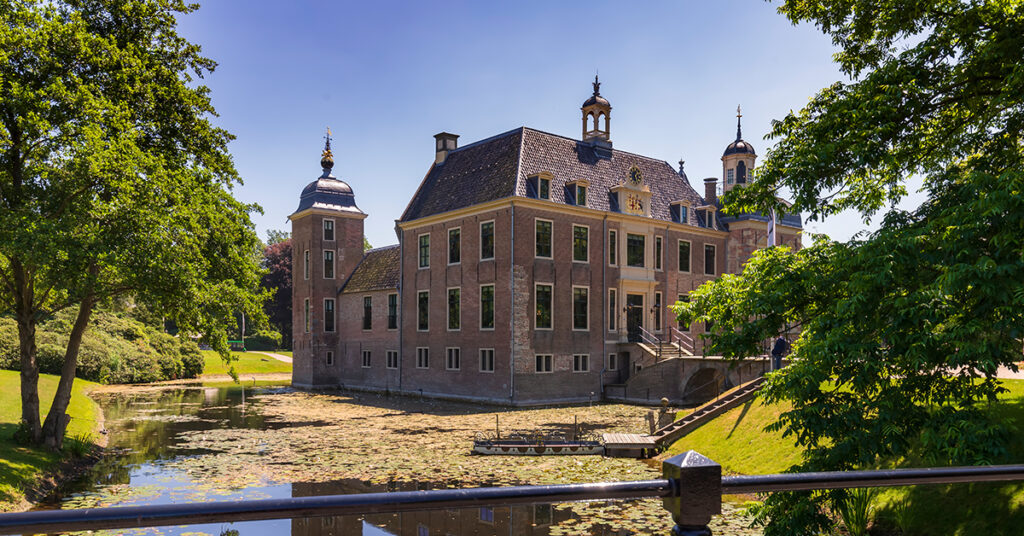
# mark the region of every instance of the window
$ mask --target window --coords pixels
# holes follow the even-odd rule
[[[655,270],[662,270],[663,244],[662,237],[656,235],[655,239],[654,266]]]
[[[494,285],[482,285],[480,288],[480,329],[485,330],[494,329]]]
[[[361,364],[362,368],[370,368],[371,364],[371,351],[367,350],[363,350],[361,353],[362,357],[362,362]]]
[[[429,291],[420,291],[418,294],[418,322],[417,327],[418,331],[427,331],[429,328]]]
[[[552,285],[548,284],[537,284],[535,288],[536,314],[535,329],[552,329]]]
[[[685,205],[679,205],[679,223],[688,223],[688,217],[689,207]]]
[[[455,228],[448,231],[448,264],[456,264],[460,263],[461,257],[461,228]]]
[[[675,203],[671,205],[671,214],[673,222],[681,223],[685,224],[688,223],[688,206],[682,203]]]
[[[448,289],[447,325],[447,329],[451,331],[459,330],[461,326],[461,292],[459,288]]]
[[[608,353],[607,371],[618,371],[618,362],[616,353]]]
[[[372,329],[372,297],[366,295],[363,299],[363,305],[362,328],[364,330],[368,330]]]
[[[589,330],[588,315],[588,288],[584,287],[573,287],[573,330]]]
[[[334,279],[334,252],[331,250],[326,250],[323,252],[324,264],[324,279]]]
[[[430,532],[428,526],[422,524],[418,524],[417,527],[417,536],[430,536]]]
[[[310,264],[311,259],[309,250],[304,250],[304,280],[310,280],[311,262]]]
[[[574,354],[573,357],[573,372],[589,372],[590,369],[589,364],[589,354]]]
[[[747,175],[746,166],[745,162],[741,161],[737,163],[736,174],[736,184],[745,184],[747,181]]]
[[[536,362],[536,369],[535,369],[537,373],[549,373],[553,371],[553,356],[548,354],[548,355],[539,354],[535,356]]]
[[[548,258],[552,258],[552,222],[545,220],[536,220],[536,234],[535,238],[536,248],[536,257]]]
[[[419,235],[419,268],[429,268],[430,244],[430,234]]]
[[[335,241],[334,224],[335,223],[333,219],[324,219],[323,222],[323,241]]]
[[[460,370],[461,367],[460,348],[447,348],[446,370]]]
[[[709,321],[705,323],[705,333],[711,333],[713,328],[713,321]]]
[[[690,330],[690,326],[680,321],[678,324],[678,328],[682,331],[687,332]],[[689,296],[680,294],[677,300],[678,302],[689,303]]]
[[[735,170],[730,168],[727,172],[727,178],[726,180],[727,184],[734,184],[735,180]]]
[[[662,306],[662,292],[655,292],[654,301],[654,328],[656,332],[661,332],[662,330],[663,313]]]
[[[576,204],[579,206],[586,206],[587,202],[587,187],[583,185],[577,185],[576,190]]]
[[[588,242],[589,228],[585,226],[579,226],[573,225],[573,262],[588,262]]]
[[[617,311],[616,307],[617,289],[609,289],[608,310],[608,331],[612,332],[616,331],[616,327]]]
[[[336,323],[335,320],[335,299],[329,298],[324,300],[324,332],[334,332]]]
[[[480,372],[494,372],[494,349],[480,349]]]
[[[715,262],[716,250],[716,246],[709,244],[705,244],[705,266],[704,270],[706,275],[714,275],[716,272]]]
[[[644,267],[645,247],[645,235],[627,234],[627,265],[633,267]]]
[[[398,351],[390,350],[386,352],[386,369],[398,369]]]
[[[310,315],[310,302],[309,298],[304,298],[304,331],[309,334],[310,330],[310,326],[311,322]]]
[[[689,241],[679,240],[678,245],[678,270],[681,272],[689,272],[691,263],[691,244]]]
[[[331,367],[334,363],[334,355],[333,351],[327,351],[326,354],[326,365]]]
[[[480,228],[480,259],[483,260],[494,259],[494,222],[491,221],[481,223]]]
[[[542,178],[538,178],[538,197],[541,199],[550,199],[550,179]]]
[[[492,523],[494,522],[494,513],[493,508],[489,507],[481,507],[479,510],[479,518],[481,522]]]
[[[416,368],[425,369],[429,368],[429,348],[425,347],[417,347],[417,357]]]
[[[613,230],[610,230],[608,239],[609,265],[617,265],[617,231]]]
[[[398,329],[397,320],[398,294],[393,293],[388,295],[387,324],[387,329]]]

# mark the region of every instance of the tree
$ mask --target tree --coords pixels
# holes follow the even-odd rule
[[[267,230],[267,245],[273,245],[290,239],[290,232],[286,231],[279,230],[273,229]]]
[[[66,415],[81,342],[96,304],[127,294],[163,312],[183,329],[207,333],[216,348],[226,353],[226,330],[232,323],[232,313],[240,309],[259,316],[259,243],[248,215],[259,207],[238,203],[229,190],[239,180],[226,147],[231,135],[209,124],[214,111],[207,88],[194,82],[216,65],[199,54],[199,48],[176,34],[176,17],[196,9],[180,0],[86,0],[45,2],[12,0],[0,9],[0,198],[0,312],[14,316],[19,330],[23,432],[31,441],[60,449],[67,423]],[[76,311],[66,346],[60,381],[45,421],[40,423],[36,327],[41,321],[68,307]]]
[[[292,332],[292,242],[290,237],[284,240],[272,243],[263,249],[263,266],[266,271],[261,279],[261,286],[268,291],[273,292],[273,297],[266,302],[264,307],[272,327],[282,335],[282,344],[287,348],[291,348]]]
[[[904,197],[908,176],[923,176],[926,201],[914,211],[889,210],[877,231],[841,244],[819,236],[813,245],[794,254],[778,247],[755,254],[739,276],[725,276],[696,290],[689,304],[676,304],[683,320],[713,321],[712,350],[737,359],[755,354],[760,342],[796,326],[801,333],[793,348],[794,364],[769,377],[762,394],[768,402],[787,401],[792,405],[775,426],[806,449],[797,471],[836,470],[892,464],[911,458],[933,463],[993,463],[1005,454],[1006,429],[986,409],[1001,389],[995,372],[1020,360],[1024,325],[1024,167],[1024,10],[1019,2],[932,0],[789,0],[779,8],[793,23],[814,22],[841,49],[835,58],[850,79],[823,89],[801,110],[773,123],[770,137],[778,140],[760,167],[757,181],[724,196],[727,213],[785,208],[776,198],[783,187],[793,192],[793,207],[813,220],[853,208],[867,220]],[[830,524],[825,505],[843,499],[844,493],[774,493],[756,513],[767,534],[816,534]]]

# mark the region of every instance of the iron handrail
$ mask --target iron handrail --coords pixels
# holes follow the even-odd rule
[[[294,498],[116,507],[69,510],[49,510],[7,514],[0,514],[0,533],[37,533],[130,528],[325,516],[358,515],[480,506],[663,497],[681,497],[687,479],[665,479],[622,482],[479,488],[303,497]],[[800,473],[722,477],[719,493],[726,494],[911,485],[1024,480],[1024,465],[985,466],[834,472]],[[685,490],[689,497],[695,490]]]
[[[694,339],[676,327],[670,325],[670,343],[672,335],[682,343],[681,348],[687,349],[691,354],[695,353],[695,343]]]

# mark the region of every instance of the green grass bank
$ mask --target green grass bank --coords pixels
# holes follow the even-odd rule
[[[25,499],[25,490],[66,458],[69,454],[56,453],[43,449],[30,448],[14,443],[12,438],[21,417],[20,375],[17,371],[0,370],[0,393],[5,393],[0,399],[0,513],[19,508]],[[99,406],[86,394],[99,384],[76,378],[68,411],[72,418],[67,431],[68,437],[95,440],[98,432]],[[39,391],[42,416],[49,410],[59,377],[41,373],[39,381]]]
[[[871,534],[901,534],[894,528],[897,503],[906,503],[907,521],[911,529],[907,534],[932,535],[1020,535],[1024,530],[1024,482],[1001,484],[961,484],[905,487],[885,490],[878,497],[875,516],[877,527]],[[696,450],[721,464],[724,472],[736,474],[760,474],[781,472],[801,460],[801,451],[792,440],[776,433],[763,430],[787,408],[783,404],[764,405],[757,399],[728,412],[674,443],[669,449],[670,454]],[[996,463],[1024,463],[1024,380],[1004,380],[1003,384],[1009,391],[1001,395],[998,403],[992,406],[992,411],[1011,426],[1012,431],[1007,458]],[[904,466],[924,466],[923,462],[906,462]]]
[[[277,373],[292,373],[292,364],[284,362],[266,355],[253,352],[232,352],[232,357],[238,359],[232,363],[238,375]],[[222,375],[227,374],[230,366],[224,362],[217,352],[210,350],[203,350],[203,356],[205,361],[203,375]]]

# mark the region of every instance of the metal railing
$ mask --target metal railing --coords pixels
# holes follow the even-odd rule
[[[669,338],[669,342],[676,342],[677,346],[685,350],[689,351],[691,355],[695,354],[695,342],[693,338],[676,327],[670,325]]]
[[[1024,465],[1016,465],[805,473],[722,477],[720,465],[692,450],[665,460],[662,465],[663,479],[623,482],[479,488],[357,494],[257,500],[38,511],[0,515],[0,534],[41,533],[129,528],[345,515],[360,515],[481,506],[647,498],[662,498],[664,506],[676,524],[672,534],[711,534],[708,524],[713,516],[721,513],[721,495],[727,494],[975,482],[1024,480]]]
[[[639,341],[638,341],[652,348],[655,353],[655,358],[656,362],[660,360],[663,352],[663,342],[655,335],[643,327],[638,327]]]

